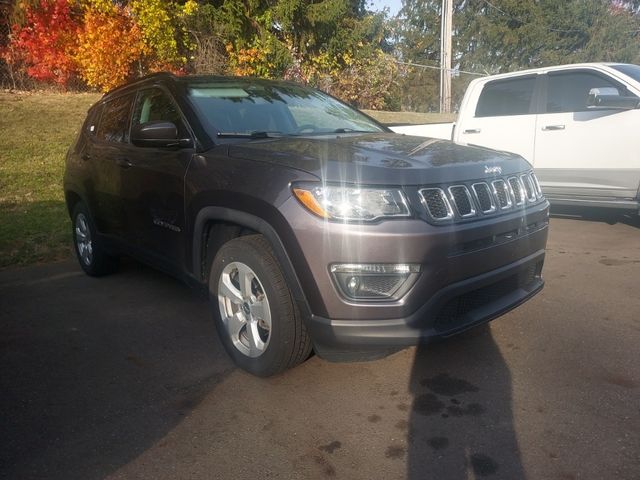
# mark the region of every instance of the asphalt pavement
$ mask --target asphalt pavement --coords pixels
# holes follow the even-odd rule
[[[0,272],[0,478],[23,479],[416,479],[640,479],[640,220],[632,217],[587,218],[561,214],[552,218],[543,292],[525,305],[483,327],[442,342],[405,350],[376,362],[335,364],[313,357],[297,368],[270,379],[257,379],[235,368],[223,350],[212,323],[206,299],[174,279],[129,260],[118,274],[99,279],[85,277],[73,261]]]

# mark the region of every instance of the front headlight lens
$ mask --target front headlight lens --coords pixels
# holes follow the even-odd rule
[[[297,199],[310,211],[323,218],[346,221],[373,221],[381,218],[402,217],[409,216],[410,214],[406,199],[401,189],[387,188],[353,187],[324,185],[309,187],[303,186],[294,186],[293,191]]]

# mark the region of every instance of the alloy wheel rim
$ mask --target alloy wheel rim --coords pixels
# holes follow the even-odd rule
[[[272,324],[269,303],[263,285],[253,270],[247,265],[241,262],[230,262],[223,270],[218,281],[218,297],[220,313],[226,332],[236,349],[246,356],[256,358],[262,355],[266,350],[270,340]]]
[[[76,244],[79,256],[84,265],[89,266],[91,265],[93,257],[93,250],[91,233],[89,227],[87,218],[83,213],[79,213],[76,218],[75,231],[75,236]]]

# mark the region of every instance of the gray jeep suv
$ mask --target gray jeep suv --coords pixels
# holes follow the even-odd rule
[[[78,260],[87,274],[97,276],[114,271],[119,254],[131,255],[209,292],[213,315],[225,349],[239,366],[259,376],[273,375],[305,360],[313,350],[324,358],[338,360],[371,358],[436,337],[445,337],[490,320],[526,301],[542,289],[541,275],[548,228],[548,206],[529,164],[520,157],[483,148],[465,147],[445,141],[394,134],[370,118],[322,92],[291,83],[227,77],[180,77],[157,73],[110,92],[89,110],[85,123],[67,155],[64,187]]]

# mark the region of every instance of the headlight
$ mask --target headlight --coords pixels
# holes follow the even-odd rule
[[[401,190],[392,188],[349,187],[343,186],[319,185],[315,186],[294,186],[293,191],[297,199],[309,210],[322,218],[345,221],[372,221],[382,218],[405,217],[410,215],[406,199]]]

